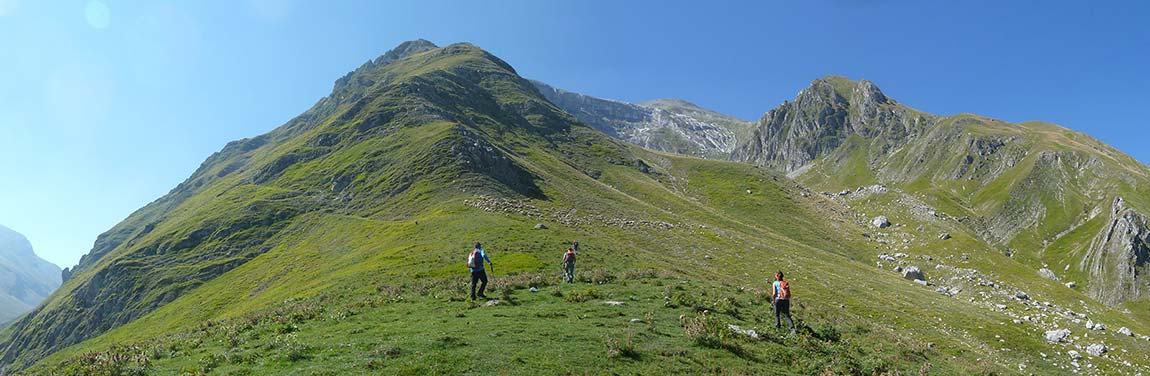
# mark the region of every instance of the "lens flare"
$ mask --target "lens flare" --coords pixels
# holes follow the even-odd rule
[[[111,19],[110,11],[107,5],[101,1],[94,0],[87,3],[85,9],[85,17],[90,26],[97,29],[105,29],[110,25]]]

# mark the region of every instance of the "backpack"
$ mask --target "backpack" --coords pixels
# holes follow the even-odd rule
[[[469,255],[467,259],[467,266],[474,269],[482,266],[482,257],[479,249],[474,249]]]
[[[573,252],[566,252],[564,256],[564,262],[569,263],[575,263],[576,259],[576,254]]]
[[[783,281],[779,281],[777,295],[776,299],[791,299],[791,292],[789,288],[789,283],[785,280],[781,280]]]

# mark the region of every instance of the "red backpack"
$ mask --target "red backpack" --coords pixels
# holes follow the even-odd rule
[[[778,291],[776,291],[777,295],[776,294],[776,299],[791,299],[791,292],[789,288],[789,283],[785,280],[780,280],[778,286]]]

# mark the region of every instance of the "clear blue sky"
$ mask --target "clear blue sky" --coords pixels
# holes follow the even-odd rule
[[[242,0],[236,1],[0,0],[0,223],[28,235],[39,255],[67,267],[88,251],[96,236],[185,179],[205,158],[231,140],[258,135],[279,126],[329,92],[336,78],[407,39],[424,38],[441,45],[467,40],[502,57],[525,76],[587,94],[630,101],[674,96],[747,119],[755,119],[821,76],[831,73],[873,80],[891,97],[922,110],[940,114],[974,112],[1011,121],[1046,120],[1086,132],[1144,161],[1150,160],[1147,111],[1150,107],[1150,7],[1147,2],[815,0],[725,2],[629,1],[338,1]]]

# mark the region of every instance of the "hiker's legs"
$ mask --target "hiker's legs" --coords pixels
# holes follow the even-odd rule
[[[479,275],[477,271],[472,271],[471,274],[471,299],[474,300],[476,299],[476,286],[479,279]]]
[[[575,275],[575,267],[573,263],[570,263],[565,266],[565,276],[568,284],[569,283],[573,283]]]
[[[776,325],[776,329],[781,327],[780,317],[781,311],[781,305],[784,300],[778,299],[774,300],[773,308],[775,316]]]
[[[482,270],[475,272],[478,274],[478,278],[481,283],[478,292],[478,296],[486,298],[484,292],[486,287],[488,283],[488,279],[484,270]]]
[[[793,333],[795,331],[795,327],[789,308],[789,300],[780,300],[780,307],[779,311],[784,315],[788,323],[790,331]]]

